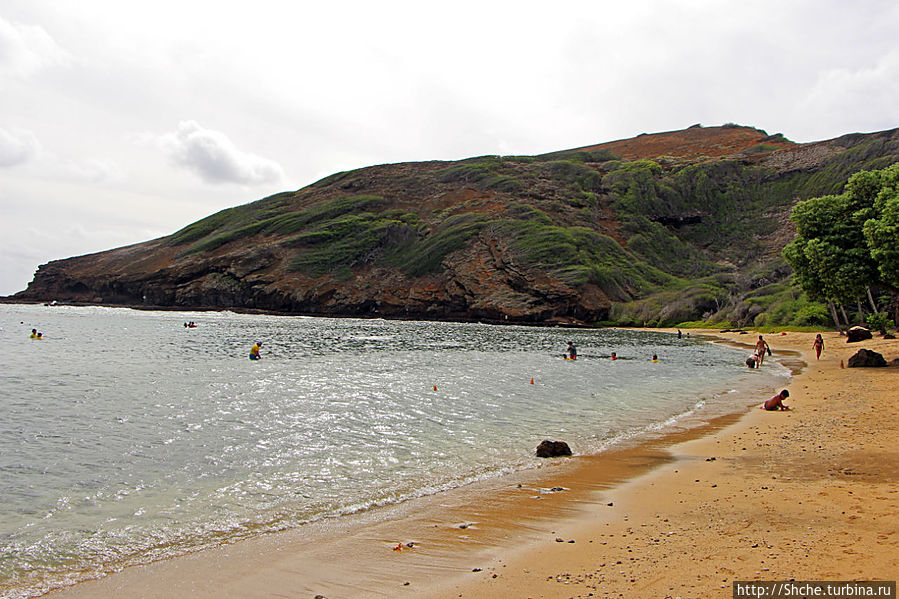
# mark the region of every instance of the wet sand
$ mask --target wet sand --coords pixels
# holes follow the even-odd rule
[[[841,369],[839,364],[862,346],[880,352],[889,360],[899,357],[899,343],[880,339],[848,345],[837,334],[825,334],[826,350],[820,362],[814,361],[811,333],[766,336],[778,359],[795,361],[798,355],[809,364],[789,384],[791,412],[769,412],[753,409],[748,414],[719,418],[702,427],[677,432],[599,456],[552,460],[543,468],[332,521],[319,523],[125,571],[49,594],[52,598],[159,597],[424,597],[437,599],[461,597],[730,597],[732,580],[782,580],[895,579],[899,562],[899,457],[895,441],[899,427],[899,368]],[[715,335],[737,344],[754,341],[755,337],[730,333]]]

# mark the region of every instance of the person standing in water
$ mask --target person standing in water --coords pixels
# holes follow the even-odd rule
[[[816,337],[813,343],[813,348],[816,352],[816,359],[820,359],[820,357],[824,349],[824,342],[821,334],[819,332]]]
[[[261,359],[260,350],[262,345],[262,341],[257,341],[252,347],[249,354],[249,359],[253,360],[257,360]]]
[[[567,353],[568,351],[569,359],[574,360],[577,358],[577,351],[573,343],[572,342],[568,342]]]
[[[763,364],[766,351],[770,354],[770,348],[764,340],[762,335],[759,335],[758,340],[756,344],[756,348],[757,366],[761,366]]]

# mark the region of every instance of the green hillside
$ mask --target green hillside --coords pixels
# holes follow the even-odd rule
[[[136,272],[132,255],[128,272],[115,253],[99,258],[113,277],[104,279],[83,260],[40,271],[22,298],[48,294],[76,299],[73,286],[115,303],[134,303],[139,296],[157,305],[231,306],[303,313],[492,319],[538,322],[551,316],[593,323],[669,325],[700,320],[737,326],[822,325],[831,322],[826,307],[810,300],[794,282],[781,250],[796,235],[788,216],[798,200],[841,192],[852,172],[882,168],[899,161],[899,137],[895,131],[864,135],[856,134],[817,144],[796,144],[758,130],[733,126],[684,133],[707,135],[710,153],[735,132],[751,139],[725,156],[662,156],[621,158],[614,145],[535,156],[484,156],[453,162],[428,162],[378,166],[334,174],[307,187],[216,213],[146,247],[144,262],[157,264],[156,271]],[[441,289],[424,298],[416,289]]]

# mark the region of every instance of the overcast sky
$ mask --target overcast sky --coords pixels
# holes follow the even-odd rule
[[[846,0],[772,1],[687,0],[450,2],[324,2],[168,0],[133,2],[118,0],[0,0],[0,296],[25,289],[39,263],[161,237],[218,210],[305,185],[331,173],[376,164],[497,154],[536,154],[656,132],[731,122],[754,126],[799,142],[830,139],[846,133],[879,131],[899,126],[899,2]]]

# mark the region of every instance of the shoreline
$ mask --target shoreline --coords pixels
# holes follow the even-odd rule
[[[840,364],[862,347],[882,353],[889,361],[899,353],[898,343],[879,339],[848,345],[837,333],[825,334],[826,351],[818,362],[811,351],[812,333],[792,333],[767,339],[774,348],[798,352],[807,366],[792,379],[789,412],[747,411],[737,422],[712,434],[670,447],[670,462],[615,487],[607,495],[613,505],[605,511],[595,506],[584,517],[562,522],[547,536],[525,549],[510,552],[490,565],[490,575],[460,577],[420,595],[432,599],[467,597],[731,597],[734,580],[895,580],[899,562],[899,454],[895,446],[899,400],[896,368],[843,369]],[[722,335],[725,341],[741,342],[738,334]]]
[[[127,570],[50,593],[48,598],[132,596],[153,597],[242,597],[265,596],[385,597],[400,593],[433,598],[496,596],[570,597],[611,592],[594,583],[614,550],[620,553],[614,568],[625,568],[634,552],[629,546],[609,546],[612,533],[621,543],[632,538],[633,522],[641,518],[638,530],[645,533],[659,526],[658,518],[650,518],[642,496],[659,486],[670,499],[692,488],[679,483],[678,477],[693,480],[716,474],[734,458],[724,458],[719,445],[741,431],[758,425],[759,415],[752,409],[748,413],[722,417],[704,426],[646,440],[634,446],[570,460],[554,461],[539,469],[510,475],[358,515],[349,522],[323,522]],[[784,413],[758,413],[786,421],[804,409],[803,394],[796,391],[791,398],[799,410]],[[810,348],[812,334],[790,334],[792,349],[808,358],[799,341],[806,339]],[[632,597],[638,583],[629,580],[616,591]],[[709,336],[731,344],[741,345],[739,334]],[[698,461],[710,444],[718,456],[713,462]],[[676,585],[679,596],[709,596],[684,591],[689,585]],[[640,555],[660,549],[661,542],[644,547]],[[644,596],[666,596],[658,585]],[[797,384],[809,375],[800,372],[790,385],[791,391]],[[839,339],[833,332],[825,359]],[[770,340],[777,354],[782,336]],[[885,355],[890,360],[899,346],[892,345]],[[664,555],[655,561],[667,572]],[[881,579],[896,571],[894,567],[880,574]],[[692,501],[708,503],[702,493]],[[546,492],[553,487],[564,487],[562,492]],[[753,579],[751,572],[735,579]],[[668,518],[663,527],[675,528]]]

